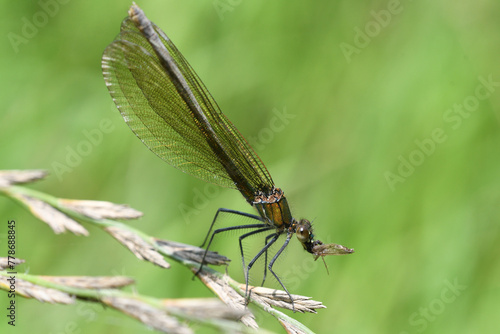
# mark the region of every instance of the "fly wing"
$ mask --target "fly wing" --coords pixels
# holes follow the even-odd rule
[[[260,159],[251,147],[222,112],[196,73],[164,32],[148,20],[140,9],[134,5],[129,12],[130,16],[123,21],[120,34],[105,50],[102,59],[102,66],[104,78],[109,91],[122,116],[131,129],[149,149],[162,159],[180,170],[206,181],[226,187],[239,189],[250,203],[257,189],[268,193],[273,186],[272,178]]]

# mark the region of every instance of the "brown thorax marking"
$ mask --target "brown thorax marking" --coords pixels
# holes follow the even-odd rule
[[[277,188],[273,187],[272,192],[271,194],[267,196],[264,192],[260,191],[256,192],[253,202],[253,204],[264,203],[275,203],[280,201],[283,196],[283,191],[279,188]]]

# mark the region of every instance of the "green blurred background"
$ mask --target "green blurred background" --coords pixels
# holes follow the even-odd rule
[[[295,217],[313,219],[317,236],[324,241],[340,243],[356,249],[354,256],[326,258],[331,275],[294,241],[279,267],[292,292],[321,300],[328,308],[315,314],[292,315],[318,333],[494,333],[500,328],[500,267],[499,263],[500,99],[500,3],[496,1],[371,1],[356,3],[346,0],[332,2],[248,1],[188,1],[138,1],[148,16],[168,34],[197,71],[225,113],[254,145],[278,186],[285,190]],[[41,1],[52,4],[52,16],[40,14],[45,11],[38,1],[2,1],[1,27],[0,169],[48,169],[52,176],[32,187],[65,198],[104,200],[127,204],[146,213],[143,219],[130,223],[153,236],[199,245],[218,207],[252,211],[236,190],[214,188],[165,164],[145,148],[128,129],[113,104],[102,79],[100,60],[104,48],[114,39],[132,1]],[[136,289],[144,294],[167,298],[213,296],[187,270],[174,263],[169,271],[138,260],[101,230],[87,226],[92,236],[54,235],[48,227],[5,197],[0,200],[0,243],[4,248],[7,219],[17,220],[18,255],[28,261],[19,270],[42,275],[126,275],[137,279]],[[1,333],[150,333],[145,326],[114,311],[83,302],[72,306],[45,305],[33,300],[20,299],[16,329],[8,327],[2,310]],[[66,165],[67,154],[87,140],[85,133],[99,129],[102,120],[113,125],[82,159],[63,174],[54,169],[57,163]],[[234,235],[218,243],[215,249],[224,254],[234,254]],[[279,332],[284,331],[271,317],[258,315],[261,326]],[[232,271],[241,272],[238,256],[233,257]],[[22,27],[39,19],[37,32]],[[0,293],[1,310],[7,305],[6,294]]]

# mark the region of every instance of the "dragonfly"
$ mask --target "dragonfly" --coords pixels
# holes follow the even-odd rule
[[[259,157],[236,128],[223,113],[195,71],[165,33],[147,18],[142,10],[134,3],[122,23],[119,35],[105,50],[102,57],[102,68],[104,79],[110,94],[125,121],[138,138],[161,159],[184,172],[214,184],[239,190],[248,203],[257,210],[258,215],[222,208],[217,211],[202,246],[207,245],[205,255],[217,234],[233,230],[249,230],[238,238],[245,276],[246,286],[245,293],[248,297],[249,273],[255,262],[264,255],[265,260],[263,285],[267,269],[273,275],[290,298],[293,308],[293,299],[280,278],[273,269],[273,265],[295,235],[305,250],[316,258],[332,255],[352,254],[354,250],[338,244],[325,244],[315,238],[311,222],[306,219],[295,220],[292,215],[284,192],[274,184],[272,177]],[[265,245],[246,266],[242,243],[245,238],[266,232]],[[239,215],[252,219],[255,223],[213,229],[220,213]],[[267,264],[269,249],[283,235],[287,236],[284,242]],[[205,263],[202,259],[199,272]]]

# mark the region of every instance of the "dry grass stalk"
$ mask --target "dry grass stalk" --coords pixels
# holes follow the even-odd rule
[[[306,327],[272,307],[279,307],[291,310],[293,307],[289,296],[283,291],[251,287],[250,300],[245,297],[245,286],[207,267],[198,273],[198,264],[202,261],[205,250],[195,246],[153,238],[125,225],[107,219],[128,219],[137,218],[141,213],[126,206],[105,202],[59,199],[46,194],[18,187],[9,187],[2,191],[8,196],[15,198],[27,207],[36,216],[50,225],[57,234],[69,230],[77,234],[89,235],[86,230],[69,216],[100,226],[131,251],[140,259],[149,261],[163,268],[169,268],[169,264],[164,260],[164,255],[180,262],[196,274],[204,284],[216,294],[231,310],[223,309],[207,302],[185,301],[161,301],[163,307],[156,306],[158,302],[149,303],[150,297],[109,294],[103,295],[104,291],[115,291],[108,289],[132,284],[132,280],[120,277],[116,278],[102,277],[93,278],[87,277],[41,277],[51,288],[36,285],[17,279],[22,284],[17,289],[19,294],[28,297],[32,297],[44,302],[72,303],[74,299],[66,293],[53,289],[50,284],[59,284],[62,290],[77,294],[77,298],[104,302],[140,320],[149,326],[166,332],[177,333],[191,333],[190,329],[178,321],[176,317],[191,320],[226,329],[231,328],[232,332],[242,330],[224,322],[236,317],[246,326],[254,329],[258,328],[255,317],[247,308],[247,302],[250,301],[278,319],[289,333],[311,333]],[[295,311],[315,313],[317,309],[326,307],[321,303],[314,301],[309,297],[292,295]],[[205,259],[205,264],[226,265],[231,260],[214,252],[208,252]],[[337,249],[328,245],[318,250],[318,257],[332,254]],[[0,285],[7,287],[8,281],[3,277]],[[82,289],[81,295],[70,289]],[[200,318],[207,315],[204,320]],[[96,290],[101,291],[96,295]]]
[[[228,307],[221,302],[214,298],[196,299],[163,300],[138,294],[121,291],[116,289],[133,283],[132,279],[125,277],[80,277],[76,276],[62,277],[36,276],[23,274],[19,277],[13,278],[7,273],[0,273],[0,289],[9,291],[14,283],[16,294],[29,298],[34,298],[42,302],[72,304],[77,299],[108,305],[142,322],[148,326],[165,333],[185,334],[193,332],[184,321],[193,321],[233,333],[245,332],[244,327],[237,322],[246,312],[237,311]]]

